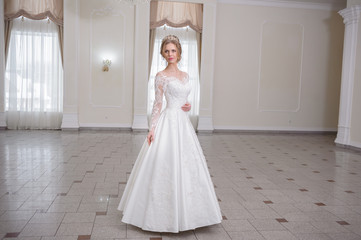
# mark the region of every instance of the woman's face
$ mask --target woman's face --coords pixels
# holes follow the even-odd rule
[[[163,54],[162,54],[164,58],[165,58],[168,63],[177,63],[178,61],[178,50],[175,44],[171,43],[167,43],[163,48]]]

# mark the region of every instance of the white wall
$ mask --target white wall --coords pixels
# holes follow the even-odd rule
[[[205,14],[201,77],[201,115],[203,130],[221,129],[248,130],[272,130],[335,131],[337,126],[344,24],[337,12],[328,8],[319,9],[254,6],[221,2],[198,1],[204,4]],[[147,14],[147,7],[139,8],[120,4],[115,1],[75,0],[65,0],[65,20],[68,24],[65,33],[66,43],[65,50],[65,62],[64,123],[71,116],[73,123],[78,122],[80,127],[122,127],[138,129],[145,129],[145,93],[147,81],[146,67],[147,63],[146,57],[142,58],[142,51],[147,52],[148,40],[145,33]],[[102,51],[109,45],[116,55],[109,72],[101,72]],[[284,49],[282,45],[297,42],[288,46],[289,51]],[[119,16],[110,16],[107,12],[113,12]],[[124,59],[124,65],[120,64],[119,59]],[[273,45],[273,41],[285,43]],[[94,15],[102,11],[107,14]],[[288,37],[294,40],[287,42]],[[288,65],[283,69],[283,64]]]
[[[341,18],[336,11],[296,8],[253,6],[237,4],[219,3],[217,9],[215,76],[214,85],[213,110],[214,129],[254,130],[269,130],[336,131],[337,127],[342,58],[343,36],[344,26]],[[272,32],[278,33],[272,37]]]
[[[77,129],[81,127],[91,127],[148,129],[146,113],[147,100],[149,28],[149,4],[141,4],[133,5],[110,0],[105,1],[89,0],[64,0],[64,13],[65,23],[64,32],[65,38],[64,57],[64,113],[62,129]],[[202,62],[203,71],[201,77],[202,94],[201,99],[199,128],[203,130],[213,130],[212,119],[212,104],[213,72],[207,69],[213,69],[214,59],[214,47],[216,0],[190,0],[190,1],[204,4],[204,17],[203,48],[202,57],[207,60]],[[117,55],[115,59],[111,59],[113,63],[109,72],[101,72],[101,64],[102,58],[99,54],[107,48]],[[93,14],[100,11],[121,13],[122,17],[98,16]],[[119,59],[124,59],[122,65]],[[123,22],[127,22],[123,28]],[[121,36],[125,38],[123,42]]]
[[[347,0],[347,7],[350,7],[356,5],[361,5],[361,1],[359,0]]]
[[[64,31],[64,108],[63,129],[75,129],[83,127],[131,128],[133,116],[133,85],[134,31],[135,5],[109,0],[100,1],[78,0],[64,0],[64,16],[65,22]],[[104,59],[110,59],[112,63],[108,72],[102,71]]]
[[[79,123],[80,127],[131,127],[132,120],[133,78],[134,20],[134,6],[129,4],[120,4],[114,1],[98,1],[80,0],[79,44],[79,86],[78,90],[79,102]],[[103,59],[110,59],[112,63],[108,72],[102,72]]]

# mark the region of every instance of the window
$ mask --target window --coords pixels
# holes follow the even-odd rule
[[[54,128],[60,128],[62,115],[63,73],[58,35],[58,28],[55,24],[48,20],[32,20],[21,17],[14,20],[11,32],[5,76],[5,110],[7,114],[7,124],[9,128],[31,129]]]

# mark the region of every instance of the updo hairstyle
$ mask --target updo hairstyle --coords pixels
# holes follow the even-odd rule
[[[173,35],[169,35],[163,38],[160,50],[160,53],[164,58],[163,53],[163,49],[167,44],[172,43],[175,45],[178,51],[177,61],[178,63],[181,59],[182,50],[180,42],[177,36]]]

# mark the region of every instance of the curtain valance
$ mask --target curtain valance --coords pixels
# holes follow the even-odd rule
[[[202,33],[203,15],[203,5],[201,4],[180,2],[171,2],[155,1],[151,1],[150,27],[152,30],[165,24],[172,27],[182,27],[189,26],[196,31]]]
[[[48,18],[56,24],[63,27],[63,0],[4,0],[4,14],[5,20],[11,20],[23,16],[35,20],[39,20]]]

